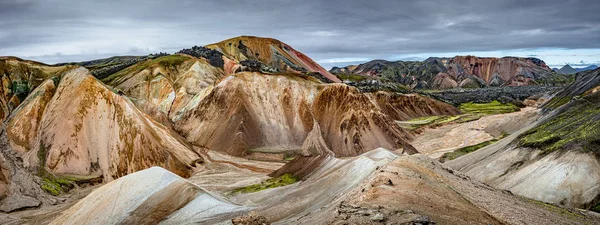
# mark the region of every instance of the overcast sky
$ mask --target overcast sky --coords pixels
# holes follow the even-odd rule
[[[468,1],[443,0],[437,1],[377,1],[325,0],[321,1],[301,0],[238,0],[201,1],[185,0],[166,1],[162,0],[133,1],[39,0],[0,0],[0,55],[11,55],[51,63],[88,60],[116,55],[143,55],[160,51],[172,53],[180,49],[197,45],[205,45],[238,35],[252,35],[276,38],[289,44],[328,68],[335,65],[346,65],[374,59],[403,60],[421,60],[430,56],[449,56],[469,54],[484,56],[537,56],[552,66],[560,66],[567,63],[583,66],[590,64],[600,64],[600,0],[580,1],[576,0],[544,1],[529,0],[487,1],[478,0]]]

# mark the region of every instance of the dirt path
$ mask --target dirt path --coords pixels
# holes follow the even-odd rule
[[[440,158],[444,153],[451,152],[457,149],[478,144],[483,142],[488,141],[500,136],[504,133],[509,134],[536,120],[539,116],[539,109],[531,107],[526,107],[517,112],[512,113],[486,116],[474,121],[458,124],[453,124],[435,128],[426,128],[421,135],[416,137],[412,144],[418,151],[432,158]]]

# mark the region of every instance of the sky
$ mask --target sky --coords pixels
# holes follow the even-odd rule
[[[530,0],[484,1],[479,0],[465,1],[452,0],[434,1],[326,0],[322,1],[304,0],[255,0],[251,1],[235,0],[206,1],[186,0],[169,1],[149,0],[144,1],[116,0],[91,1],[83,0],[0,0],[0,55],[9,55],[49,63],[82,61],[118,55],[143,55],[159,52],[171,53],[196,45],[205,45],[240,35],[250,35],[276,38],[294,47],[327,68],[359,63],[375,59],[398,60],[423,60],[430,56],[447,57],[458,55],[471,55],[495,57],[510,56],[539,57],[552,67],[570,64],[575,67],[583,67],[592,64],[600,65],[600,0],[581,1],[577,0],[545,1]]]

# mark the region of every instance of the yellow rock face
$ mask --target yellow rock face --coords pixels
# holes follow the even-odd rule
[[[55,92],[49,100],[47,93],[51,92],[52,84],[48,83],[42,86],[24,102],[28,103],[22,106],[10,122],[15,125],[8,127],[12,145],[24,152],[24,164],[31,168],[42,167],[48,171],[58,174],[85,176],[103,176],[106,181],[153,166],[159,165],[182,176],[188,176],[197,162],[203,161],[201,157],[162,125],[156,122],[140,111],[128,99],[113,92],[89,74],[87,70],[80,68],[67,73],[61,80]],[[34,115],[41,119],[36,123],[34,119],[28,124],[24,120],[29,115]],[[41,113],[38,107],[43,104],[47,105]]]

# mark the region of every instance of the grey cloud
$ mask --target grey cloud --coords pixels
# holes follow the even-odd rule
[[[253,35],[277,38],[293,46],[316,60],[336,58],[390,58],[395,55],[434,52],[486,51],[512,49],[553,48],[600,48],[600,4],[595,0],[543,1],[536,0],[526,1],[509,0],[505,1],[454,0],[394,1],[375,0],[367,1],[336,0],[322,1],[311,0],[301,1],[283,0],[269,1],[265,0],[247,1],[234,0],[210,1],[181,0],[177,1],[123,1],[49,0],[39,1],[17,0],[0,0],[0,55],[14,55],[40,60],[51,63],[57,62],[86,60],[110,55],[129,54],[133,48],[140,54],[162,51],[172,52],[185,47],[207,44],[238,35]],[[65,46],[63,51],[50,46]],[[328,31],[336,35],[314,35],[323,34]]]

